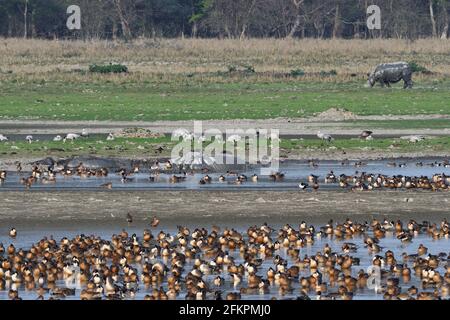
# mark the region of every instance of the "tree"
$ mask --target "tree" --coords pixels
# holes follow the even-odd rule
[[[437,29],[436,22],[434,14],[433,3],[434,5],[434,0],[429,0],[429,8],[430,18],[432,26],[432,35],[433,37],[437,37]]]

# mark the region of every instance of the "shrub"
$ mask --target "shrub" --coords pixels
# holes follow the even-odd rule
[[[98,65],[94,64],[89,67],[89,71],[91,72],[98,73],[126,73],[128,72],[128,68],[124,65],[120,64],[111,64],[111,63],[108,65]]]
[[[419,72],[424,73],[426,74],[431,73],[426,67],[422,66],[417,63],[413,61],[414,62],[410,62],[409,65],[413,73],[414,72]]]
[[[337,71],[333,69],[333,70],[328,71],[330,72],[326,71],[320,71],[320,76],[324,77],[335,76],[337,75]]]
[[[305,75],[305,72],[301,69],[293,69],[292,71],[291,69],[290,75],[293,77],[300,77]]]

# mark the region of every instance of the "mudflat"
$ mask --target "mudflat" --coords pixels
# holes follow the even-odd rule
[[[154,214],[166,221],[184,221],[192,219],[219,222],[231,222],[240,219],[282,221],[302,219],[325,218],[341,219],[347,217],[366,219],[376,216],[398,217],[405,219],[437,219],[441,216],[446,218],[450,213],[450,193],[446,191],[439,192],[419,191],[383,191],[361,192],[339,191],[333,192],[321,191],[315,192],[281,191],[197,191],[188,190],[184,191],[69,191],[44,192],[38,191],[6,191],[1,193],[2,205],[0,211],[0,221],[30,221],[44,219],[58,221],[97,220],[101,221],[118,220],[122,221],[128,212],[132,213],[136,221],[148,221]]]

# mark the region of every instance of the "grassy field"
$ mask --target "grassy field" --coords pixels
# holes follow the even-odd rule
[[[170,155],[171,146],[176,143],[170,141],[170,138],[163,137],[161,138],[117,138],[112,141],[99,140],[91,138],[87,139],[80,139],[72,142],[36,141],[31,144],[24,141],[6,142],[0,143],[0,157],[20,157],[24,156],[29,157],[40,157],[51,156],[62,157],[80,155],[117,156],[131,157],[135,156],[148,157],[153,157],[163,155]],[[160,147],[167,149],[162,152],[156,150]]]
[[[358,115],[391,115],[450,114],[450,55],[450,41],[428,40],[409,41],[391,40],[303,40],[299,41],[267,39],[242,41],[234,40],[200,40],[184,39],[162,40],[146,39],[128,43],[98,41],[80,42],[9,39],[0,39],[0,119],[93,120],[147,120],[264,119],[280,117],[303,117],[335,107],[344,108]],[[391,89],[365,88],[366,74],[379,63],[397,60],[413,61],[428,69],[430,73],[417,73],[414,77],[416,84],[413,90],[403,91],[400,83]],[[96,74],[88,71],[90,64],[124,63],[131,71],[126,74]],[[293,77],[293,70],[305,73]],[[421,126],[432,125],[422,121]],[[379,123],[383,127],[390,124]]]
[[[0,94],[0,119],[95,120],[107,120],[124,121],[143,120],[148,121],[163,120],[252,119],[267,119],[281,117],[305,117],[335,107],[344,108],[358,115],[389,115],[450,114],[450,81],[433,84],[418,84],[417,88],[412,90],[374,88],[374,89],[363,88],[363,83],[316,83],[299,80],[298,82],[276,83],[233,83],[209,84],[187,83],[183,84],[125,83],[118,85],[106,82],[101,84],[50,82],[28,83],[10,82],[2,83],[2,90]]]

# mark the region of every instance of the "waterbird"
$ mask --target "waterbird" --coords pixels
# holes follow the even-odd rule
[[[2,134],[0,134],[0,142],[8,141],[9,140],[8,137]]]
[[[129,213],[127,213],[126,219],[129,226],[133,221],[133,218],[131,214]]]
[[[360,138],[362,139],[371,140],[369,139],[373,137],[372,136],[373,132],[368,130],[365,130],[360,134]]]
[[[112,189],[112,182],[109,182],[105,183],[99,186],[102,188],[107,189]]]
[[[88,133],[87,129],[83,128],[85,129],[82,129],[82,131],[80,135],[83,137],[89,137],[89,133]]]
[[[333,139],[331,135],[326,133],[322,133],[321,131],[318,131],[317,136],[319,139],[329,142],[333,140]]]
[[[153,216],[151,221],[150,223],[151,227],[157,227],[159,225],[160,221],[156,216]]]
[[[25,138],[26,141],[31,144],[33,140],[33,136],[31,135],[27,135]]]
[[[298,186],[299,186],[300,190],[306,190],[308,186],[308,184],[306,183],[301,182]]]
[[[72,133],[68,133],[63,140],[64,144],[67,140],[70,140],[72,142],[77,139],[81,137],[80,136],[79,134]]]
[[[17,231],[14,227],[9,231],[9,235],[11,238],[15,238],[17,235]]]

